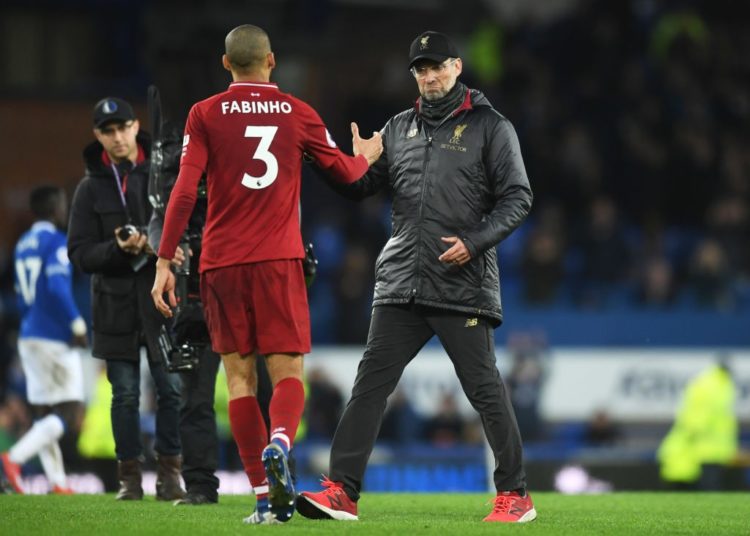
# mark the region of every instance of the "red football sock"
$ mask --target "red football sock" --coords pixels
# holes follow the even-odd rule
[[[248,396],[229,401],[229,418],[232,431],[244,469],[253,488],[267,487],[265,470],[261,460],[262,452],[268,442],[268,432],[256,397]]]
[[[303,413],[305,396],[303,383],[295,378],[287,378],[275,384],[269,408],[271,427],[271,440],[281,440],[290,450]]]

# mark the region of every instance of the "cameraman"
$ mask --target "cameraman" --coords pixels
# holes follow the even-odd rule
[[[164,319],[155,311],[150,298],[150,289],[155,273],[155,258],[147,243],[145,228],[152,212],[147,198],[150,138],[139,130],[139,123],[130,104],[118,98],[107,97],[96,104],[93,116],[95,141],[84,150],[86,173],[78,185],[72,202],[68,246],[69,257],[77,268],[92,275],[93,356],[106,360],[108,378],[112,386],[112,425],[116,448],[120,485],[117,500],[140,500],[143,496],[141,467],[143,451],[139,421],[140,375],[140,349],[146,347],[149,367],[156,388],[157,400],[155,449],[158,462],[156,497],[161,500],[174,500],[185,496],[180,484],[181,450],[178,423],[180,396],[179,376],[167,373],[159,358],[157,338]]]
[[[183,397],[180,412],[180,433],[183,446],[183,462],[182,473],[187,492],[186,496],[174,503],[177,505],[197,505],[218,503],[219,480],[215,474],[218,464],[218,439],[214,407],[215,386],[220,357],[211,350],[208,334],[199,299],[198,265],[200,254],[200,240],[205,222],[206,203],[205,195],[200,195],[190,219],[186,235],[172,262],[180,282],[180,301],[174,321],[173,349],[167,357],[170,367],[181,371]],[[163,227],[163,208],[156,206],[149,224],[149,245],[154,250],[158,249]],[[152,170],[152,181],[156,180],[167,200],[175,176],[163,183],[159,174],[166,174],[163,169]]]

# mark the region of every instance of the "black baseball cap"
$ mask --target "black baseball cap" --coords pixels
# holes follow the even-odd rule
[[[93,123],[95,128],[101,128],[106,124],[112,122],[125,122],[136,119],[134,111],[131,105],[127,102],[121,99],[114,97],[106,97],[98,102],[94,107],[93,118]]]
[[[438,62],[442,62],[450,58],[455,58],[459,57],[458,50],[448,36],[442,33],[433,31],[426,31],[415,38],[410,47],[409,58],[409,67],[411,68],[415,62],[421,59],[427,59]]]

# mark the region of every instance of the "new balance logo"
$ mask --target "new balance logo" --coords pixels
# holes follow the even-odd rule
[[[474,327],[478,325],[478,318],[470,318],[466,320],[465,327]]]
[[[342,509],[343,507],[343,502],[338,493],[334,495],[329,495],[328,499],[331,506],[334,507],[338,509]]]

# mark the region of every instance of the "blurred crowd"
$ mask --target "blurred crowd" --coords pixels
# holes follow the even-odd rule
[[[529,219],[498,248],[502,293],[508,312],[520,307],[592,310],[619,308],[637,311],[701,310],[731,313],[750,309],[750,153],[744,150],[748,142],[750,44],[743,20],[729,2],[711,2],[633,0],[629,2],[569,2],[576,7],[553,18],[498,22],[483,11],[487,2],[472,2],[475,17],[459,17],[446,28],[439,28],[440,12],[398,12],[404,23],[394,28],[394,39],[382,41],[382,55],[365,60],[350,49],[322,63],[297,50],[299,41],[324,34],[348,43],[354,30],[336,17],[328,5],[301,4],[317,13],[317,29],[292,16],[276,22],[296,30],[288,36],[269,23],[279,60],[278,83],[317,105],[337,140],[347,149],[347,121],[357,120],[363,129],[381,128],[388,117],[410,106],[418,92],[403,64],[413,24],[432,26],[454,34],[464,60],[463,82],[482,91],[516,127],[535,198]],[[305,170],[302,207],[303,235],[316,246],[320,275],[310,294],[315,344],[363,344],[367,336],[375,259],[390,233],[390,205],[384,193],[356,204],[339,197],[310,172]],[[186,10],[186,24],[174,37],[185,40],[186,52],[175,61],[174,46],[157,33],[144,50],[156,67],[152,75],[165,90],[167,105],[183,108],[227,83],[205,39],[195,39],[199,14]],[[11,254],[0,250],[0,282],[3,324],[13,323]],[[331,38],[311,41],[312,51],[326,55],[337,48]],[[175,89],[170,86],[195,70],[212,73]],[[368,15],[380,22],[388,11],[373,9]]]

